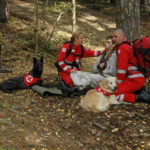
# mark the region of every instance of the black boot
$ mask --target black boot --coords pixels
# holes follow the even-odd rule
[[[80,91],[80,95],[84,95],[91,89],[93,88],[89,85],[88,86],[84,88],[84,89]]]
[[[71,95],[72,94],[78,92],[78,87],[77,86],[71,87],[67,86],[64,82],[64,81],[61,80],[60,83],[60,89],[61,89],[63,93],[63,97],[70,97]]]
[[[144,89],[143,88],[140,92],[140,94],[139,92],[136,96],[136,102],[140,102],[149,103],[150,105],[150,93],[149,93]]]
[[[80,96],[84,95],[91,89],[93,88],[89,85],[90,86],[88,86],[81,90],[79,90],[72,94],[74,96]]]

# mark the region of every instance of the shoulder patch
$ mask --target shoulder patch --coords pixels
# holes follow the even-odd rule
[[[117,54],[120,54],[121,51],[119,50],[118,49]]]
[[[66,52],[66,48],[64,46],[62,49],[62,52]]]

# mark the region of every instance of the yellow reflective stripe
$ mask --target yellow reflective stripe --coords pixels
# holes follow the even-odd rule
[[[70,68],[72,68],[70,66],[66,66],[62,69],[65,71]]]
[[[117,80],[117,83],[122,83],[124,81],[122,80]]]
[[[140,77],[144,77],[144,75],[142,74],[136,74],[132,75],[129,75],[128,78],[133,78]]]
[[[123,70],[119,69],[118,68],[117,73],[124,74],[126,73],[126,70]]]
[[[133,66],[134,67],[128,67],[128,70],[137,70],[137,67]]]
[[[61,61],[57,63],[60,65],[65,64],[63,63],[65,62]]]

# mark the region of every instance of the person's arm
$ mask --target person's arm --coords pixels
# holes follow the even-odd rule
[[[92,72],[95,73],[99,73],[99,71],[98,67],[101,57],[102,56],[99,56],[96,61],[92,67]]]
[[[107,75],[112,76],[116,76],[117,68],[117,57],[116,53],[113,53],[107,61],[107,65],[105,70],[104,68],[104,72],[107,77]]]
[[[120,46],[118,51],[117,52],[117,83],[122,83],[124,80],[126,76],[128,64],[129,62],[129,56],[130,50],[132,53],[132,50],[130,46],[126,44],[124,44]]]
[[[84,51],[83,55],[84,59],[86,57],[95,57],[101,55],[101,51],[89,50],[84,47]]]
[[[64,62],[66,58],[67,52],[69,49],[69,44],[65,44],[61,47],[57,60],[57,62],[60,68],[64,71],[68,73],[70,73],[73,69],[68,65]]]

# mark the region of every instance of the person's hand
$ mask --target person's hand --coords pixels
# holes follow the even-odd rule
[[[105,62],[103,62],[99,64],[99,68],[104,68],[105,66]]]
[[[74,69],[73,70],[72,68],[71,73],[77,73],[78,70]]]

